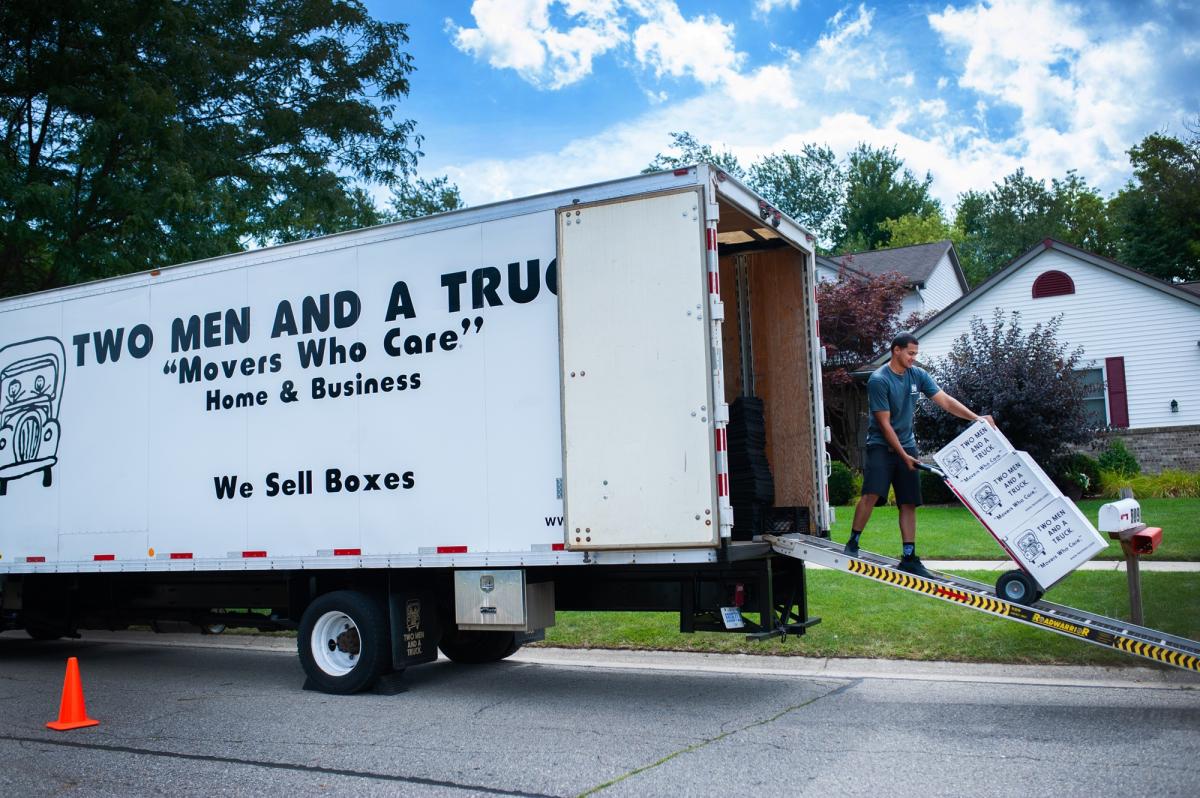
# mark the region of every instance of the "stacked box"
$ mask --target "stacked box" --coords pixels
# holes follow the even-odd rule
[[[955,489],[964,495],[987,470],[1016,450],[1000,431],[981,420],[973,423],[961,434],[934,455],[934,460]]]
[[[1107,542],[1070,500],[1063,496],[1050,478],[1027,453],[1017,451],[1001,433],[983,421],[978,421],[934,455],[934,459],[954,489],[1022,568],[1030,574],[1044,591],[1108,546]]]

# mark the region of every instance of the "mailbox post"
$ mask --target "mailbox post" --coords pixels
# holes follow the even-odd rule
[[[1110,538],[1119,541],[1124,552],[1130,597],[1131,621],[1138,625],[1143,625],[1143,614],[1139,562],[1140,555],[1153,553],[1161,543],[1162,528],[1146,526],[1142,521],[1140,504],[1130,495],[1117,501],[1103,505],[1099,512],[1098,527],[1101,532],[1107,532]]]

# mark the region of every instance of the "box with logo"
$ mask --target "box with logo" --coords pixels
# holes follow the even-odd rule
[[[1039,504],[1020,524],[1000,538],[1013,557],[1034,579],[1042,589],[1046,590],[1107,547],[1107,542],[1069,499],[1059,496]]]
[[[933,456],[935,461],[953,487],[965,495],[981,476],[1002,459],[1016,450],[1000,431],[981,420],[973,423],[962,433]]]
[[[1006,455],[969,482],[971,486],[961,493],[963,499],[997,537],[1002,538],[1019,525],[1042,503],[1062,495],[1045,472],[1023,451]]]

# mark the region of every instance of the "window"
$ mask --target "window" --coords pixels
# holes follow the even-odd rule
[[[1060,271],[1052,270],[1039,275],[1034,282],[1032,289],[1032,298],[1036,299],[1064,295],[1075,294],[1074,284],[1070,276]]]
[[[1098,426],[1108,426],[1108,418],[1104,374],[1104,370],[1100,368],[1091,368],[1078,371],[1084,386],[1084,399],[1085,413],[1089,421]]]

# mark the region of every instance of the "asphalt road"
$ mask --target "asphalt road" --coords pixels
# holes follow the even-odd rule
[[[7,632],[0,641],[0,795],[580,795],[594,790],[604,795],[1115,795],[1194,796],[1200,779],[1200,681],[1188,674],[1154,669],[1060,669],[608,652],[525,651],[519,660],[475,668],[443,662],[411,670],[405,677],[407,693],[337,697],[299,690],[303,678],[290,640],[96,634],[80,641],[37,643]],[[66,733],[44,728],[57,712],[66,656],[80,659],[89,713],[102,725]]]

